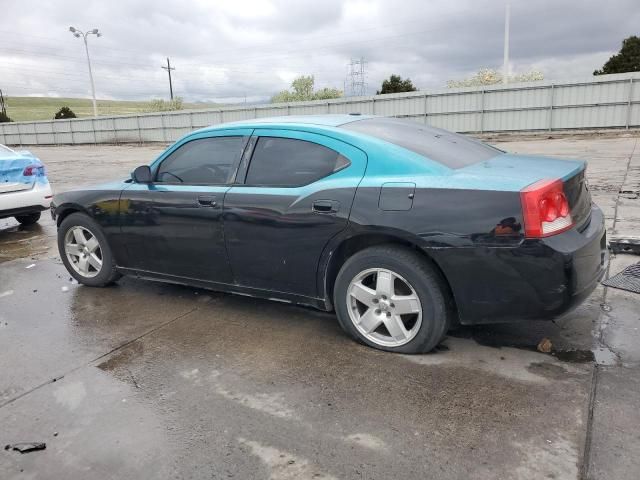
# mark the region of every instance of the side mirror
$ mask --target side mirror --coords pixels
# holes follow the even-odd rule
[[[144,165],[136,168],[132,173],[132,178],[135,183],[152,183],[152,176],[150,167],[148,165]]]

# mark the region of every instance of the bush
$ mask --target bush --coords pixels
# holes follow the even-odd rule
[[[0,111],[0,123],[12,122],[13,120],[5,113],[7,112]]]
[[[68,107],[64,106],[55,114],[54,119],[66,119],[77,118],[76,114]]]
[[[148,112],[155,112],[174,111],[183,109],[183,99],[180,97],[176,97],[172,100],[166,101],[162,99],[155,99],[149,102],[148,106],[145,110]]]

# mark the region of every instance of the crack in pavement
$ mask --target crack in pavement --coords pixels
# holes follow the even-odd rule
[[[70,369],[62,374],[27,390],[16,396],[0,404],[0,409],[34,392],[45,386],[52,384],[62,379],[66,376],[82,368],[90,365],[120,350],[125,348],[135,342],[150,335],[171,324],[199,310],[200,306],[197,306],[184,313],[181,314],[154,327],[134,338],[125,342],[105,353],[87,362]]]

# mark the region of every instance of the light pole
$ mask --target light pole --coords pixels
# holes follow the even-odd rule
[[[504,35],[503,70],[503,83],[506,84],[508,83],[509,66],[509,46],[510,24],[510,0],[507,0],[505,7],[505,16]]]
[[[86,32],[81,31],[72,26],[68,30],[77,38],[83,37],[84,42],[86,55],[91,86],[93,105],[94,117],[98,117],[95,90],[89,53],[87,40],[89,35],[93,34],[100,38],[101,34],[97,28]]]

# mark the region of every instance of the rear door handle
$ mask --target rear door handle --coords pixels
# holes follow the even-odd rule
[[[198,196],[198,204],[202,206],[211,207],[215,207],[217,206],[216,197],[214,196]]]
[[[340,203],[336,201],[330,200],[315,200],[312,205],[312,211],[316,213],[325,214],[330,214],[337,213],[339,209]]]

